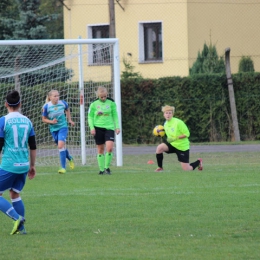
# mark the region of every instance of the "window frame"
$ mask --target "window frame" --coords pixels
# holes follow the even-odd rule
[[[138,36],[139,42],[139,63],[162,63],[163,61],[163,25],[162,21],[142,21],[144,22],[139,22],[138,28],[139,26],[139,38]],[[157,58],[150,58],[152,59],[146,58],[146,49],[147,51],[145,44],[145,30],[151,25],[150,29],[151,28],[155,26],[156,28],[156,23],[158,27],[160,23],[161,29],[161,53],[162,51],[161,57]],[[158,52],[160,52],[160,49],[158,49]],[[160,44],[159,41],[158,43]]]
[[[96,39],[97,37],[94,38],[93,35],[93,28],[102,27],[108,27],[108,37],[102,37],[99,39],[105,38],[109,38],[109,24],[107,23],[103,24],[91,24],[87,26],[87,38],[90,39]],[[94,44],[90,44],[92,45],[89,45],[88,65],[96,66],[101,65],[103,66],[110,65],[110,62],[104,63],[102,63],[102,64],[97,61],[96,63],[94,60],[95,56],[93,48]]]

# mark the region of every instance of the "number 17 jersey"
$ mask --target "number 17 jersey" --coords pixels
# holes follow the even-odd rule
[[[29,137],[35,135],[32,123],[27,117],[23,115],[18,112],[12,112],[0,118],[0,137],[4,138],[4,144],[2,152],[2,160],[0,168],[6,171],[19,174],[20,173],[24,173],[29,171],[29,156],[28,141]]]

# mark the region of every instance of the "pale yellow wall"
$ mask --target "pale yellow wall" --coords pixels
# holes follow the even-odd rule
[[[68,10],[65,6],[64,9],[64,39],[78,39],[79,35],[82,38],[87,38],[87,24],[99,24],[103,23],[107,24],[109,23],[108,2],[101,0],[86,0],[68,0],[64,2],[67,7],[72,10]],[[107,80],[111,79],[110,66],[99,66],[97,71],[97,66],[84,66],[84,70],[83,73],[85,81],[94,80],[92,81],[97,81],[97,73],[103,76]],[[73,80],[78,80],[79,71],[78,70],[78,59],[74,59],[73,62],[67,65],[72,67],[75,76],[74,76]],[[66,53],[70,53],[71,46],[66,47]],[[83,63],[88,65],[86,57],[84,57]],[[78,51],[77,47],[74,53]]]
[[[123,57],[127,57],[133,66],[135,71],[141,73],[143,77],[154,77],[178,75],[185,76],[188,72],[188,62],[187,19],[186,14],[187,7],[184,1],[177,0],[175,4],[151,4],[159,2],[155,0],[149,1],[148,5],[146,1],[124,1],[120,1],[124,9],[122,10],[119,5],[115,4],[116,37],[119,38],[120,50],[121,70],[125,70],[122,62]],[[100,0],[88,0],[87,3],[83,0],[68,0],[63,2],[72,10],[64,9],[64,25],[65,39],[72,39],[77,38],[80,34],[83,38],[87,37],[87,25],[100,24],[109,24],[108,1]],[[163,32],[163,62],[157,63],[140,64],[138,57],[138,26],[139,22],[148,22],[158,21],[162,22]],[[127,53],[131,53],[132,57],[127,56]]]
[[[242,56],[249,56],[253,59],[256,71],[260,71],[260,61],[259,57],[260,51],[260,4],[259,0],[246,1],[244,0],[225,0],[225,2],[213,0],[199,0],[201,1],[190,0],[188,6],[188,29],[189,41],[188,39],[189,48],[190,66],[197,57],[198,50],[201,51],[205,42],[209,44],[211,39],[212,44],[216,45],[217,49],[219,55],[224,55],[225,49],[230,46],[231,64],[232,73],[238,73],[238,63]]]
[[[87,38],[87,25],[92,24],[109,23],[108,1],[104,0],[67,0],[63,2],[72,10],[68,11],[64,6],[64,31],[65,39],[73,39],[78,38],[79,34],[83,38]]]
[[[133,66],[135,72],[139,72],[145,77],[156,78],[166,76],[185,76],[189,74],[189,69],[197,57],[198,50],[202,50],[204,42],[215,44],[219,55],[224,55],[224,51],[226,47],[231,47],[231,68],[233,73],[237,72],[238,68],[238,63],[242,55],[253,57],[256,71],[260,71],[260,52],[259,48],[260,26],[260,7],[259,0],[250,0],[250,4],[245,0],[164,0],[120,0],[120,4],[123,6],[124,10],[115,2],[116,37],[119,38],[120,48],[121,71],[125,69],[122,63],[123,57],[127,57]],[[109,13],[108,0],[67,0],[63,2],[72,10],[68,11],[64,6],[64,30],[66,39],[76,39],[80,34],[83,38],[87,38],[87,25],[102,24],[109,24]],[[147,64],[139,63],[138,56],[138,22],[157,21],[162,21],[163,45],[163,62],[159,63],[151,63]],[[127,53],[131,53],[132,57],[127,56]]]
[[[188,61],[187,57],[188,53],[187,30],[186,4],[183,3],[179,4],[152,4],[152,2],[157,3],[159,2],[154,0],[155,1],[149,1],[149,4],[140,4],[145,1],[126,1],[121,1],[125,11],[121,10],[120,7],[116,6],[116,34],[119,38],[120,42],[120,50],[121,58],[129,52],[133,54],[130,60],[135,67],[135,71],[140,71],[144,77],[157,77],[159,70],[161,76],[170,76],[174,74],[177,75],[187,75],[188,67]],[[149,21],[157,21],[162,22],[163,48],[163,63],[138,63],[138,57],[139,53],[138,46],[138,24],[141,22],[146,22]],[[124,69],[122,65],[120,69]],[[168,1],[162,1],[165,3]],[[140,3],[137,5],[134,3]]]

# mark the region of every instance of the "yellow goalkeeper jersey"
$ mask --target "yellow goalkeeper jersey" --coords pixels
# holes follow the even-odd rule
[[[181,139],[177,139],[176,141],[171,142],[171,145],[179,150],[184,151],[188,150],[190,147],[190,143],[188,138],[190,135],[189,129],[183,121],[177,118],[173,117],[172,116],[171,120],[165,122],[164,127],[167,137],[170,137],[175,138],[181,135],[186,135],[186,138]]]

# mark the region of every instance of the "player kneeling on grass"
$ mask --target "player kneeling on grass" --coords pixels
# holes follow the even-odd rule
[[[14,226],[11,235],[16,234],[27,234],[24,227],[25,217],[24,219],[25,210],[23,202],[20,196],[20,193],[25,185],[27,174],[29,179],[34,179],[36,172],[35,168],[36,152],[36,145],[34,129],[31,120],[19,113],[19,109],[21,105],[20,94],[15,90],[7,94],[5,105],[8,111],[8,114],[0,118],[0,152],[3,150],[2,160],[0,168],[0,210],[9,217],[14,220]],[[2,196],[2,195],[5,190],[9,190],[12,204]],[[27,148],[29,144],[30,150]]]
[[[170,154],[171,153],[176,153],[178,159],[181,164],[183,170],[188,171],[193,170],[198,167],[199,171],[203,170],[202,159],[200,158],[196,161],[192,163],[189,163],[189,152],[190,146],[189,139],[190,133],[188,128],[185,123],[181,120],[177,118],[173,117],[175,109],[173,106],[165,105],[167,106],[162,107],[162,111],[165,119],[166,119],[164,126],[164,128],[167,138],[164,142],[158,145],[156,151],[156,156],[158,167],[154,172],[163,172],[163,152]]]

